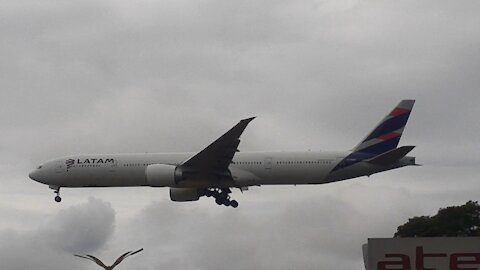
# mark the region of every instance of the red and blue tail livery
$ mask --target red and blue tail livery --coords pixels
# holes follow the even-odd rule
[[[387,116],[383,118],[381,122],[353,149],[351,153],[340,162],[331,172],[335,172],[363,161],[376,160],[389,159],[386,157],[397,157],[399,160],[414,148],[412,147],[397,148],[401,137],[414,105],[415,100],[402,100]]]
[[[397,148],[404,129],[408,120],[415,102],[415,100],[402,100],[377,126],[366,138],[353,149],[353,151],[367,154],[378,155]]]

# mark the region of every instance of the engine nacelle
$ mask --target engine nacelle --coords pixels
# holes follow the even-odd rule
[[[172,187],[176,185],[181,179],[182,173],[181,169],[173,165],[161,164],[153,164],[146,167],[146,180],[148,185],[154,187]]]
[[[191,201],[196,201],[200,199],[199,193],[197,188],[170,188],[170,197],[172,201],[180,202]]]

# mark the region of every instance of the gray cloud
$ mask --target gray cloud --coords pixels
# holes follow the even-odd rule
[[[197,204],[176,204],[165,201],[150,204],[125,230],[135,232],[135,241],[139,241],[150,247],[145,253],[142,262],[148,261],[153,269],[166,267],[208,269],[221,269],[227,267],[231,269],[259,268],[264,269],[314,269],[321,265],[329,269],[335,269],[335,265],[351,269],[361,267],[361,257],[360,246],[371,235],[390,237],[400,223],[412,214],[411,208],[416,208],[413,194],[386,186],[374,189],[374,183],[366,184],[358,182],[339,188],[333,186],[306,188],[308,187],[286,188],[265,188],[253,195],[266,198],[263,202],[253,201],[243,198],[241,207],[235,210],[220,208],[211,209]],[[404,205],[405,198],[414,199],[410,204]],[[271,200],[272,193],[277,193],[278,200]],[[406,212],[392,216],[391,211]],[[147,254],[163,254],[153,258]],[[371,188],[380,194],[375,196]],[[382,207],[378,207],[378,201],[382,201]]]
[[[115,212],[108,203],[96,199],[90,198],[88,202],[61,210],[56,215],[48,217],[48,221],[44,225],[36,226],[30,223],[30,230],[17,230],[13,228],[0,231],[0,260],[5,268],[10,270],[21,269],[31,269],[33,265],[37,269],[78,269],[87,269],[72,256],[76,253],[95,252],[106,245],[113,232],[115,217]]]
[[[72,253],[77,252],[89,252],[96,251],[106,243],[111,236],[114,230],[115,212],[108,203],[100,201],[96,199],[90,198],[87,204],[71,207],[60,211],[57,218],[51,219],[44,229],[52,246],[66,252]]]

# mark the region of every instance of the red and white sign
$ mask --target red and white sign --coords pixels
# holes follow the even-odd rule
[[[431,238],[381,238],[368,240],[368,245],[363,247],[365,265],[368,270],[480,270],[480,237],[433,237]]]

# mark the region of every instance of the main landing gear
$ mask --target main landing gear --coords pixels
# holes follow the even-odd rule
[[[62,198],[61,200],[60,193],[60,187],[58,186],[49,186],[50,188],[54,190],[54,192],[56,195],[54,199],[57,203],[61,202]]]
[[[239,204],[236,200],[231,200],[231,198],[228,194],[232,191],[228,188],[220,188],[222,189],[216,188],[209,188],[204,191],[204,196],[209,197],[213,197],[215,198],[215,202],[219,205],[230,206],[234,208],[237,208]]]

